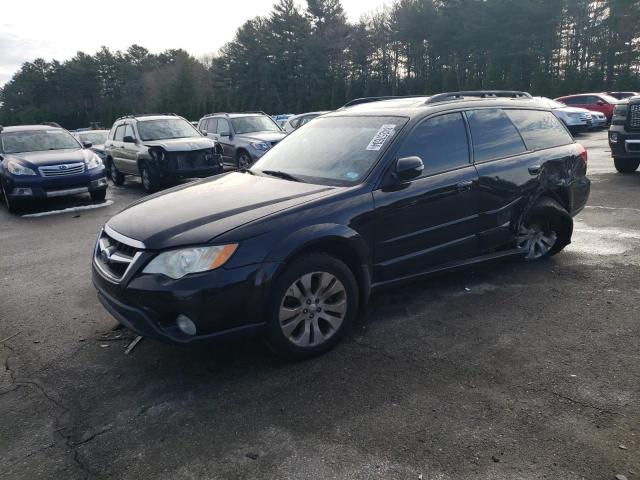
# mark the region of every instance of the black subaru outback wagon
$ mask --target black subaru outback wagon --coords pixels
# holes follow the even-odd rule
[[[433,273],[506,257],[519,257],[531,261],[554,255],[571,242],[573,217],[585,206],[590,189],[585,152],[553,114],[522,92],[448,92],[430,97],[357,100],[289,135],[244,173],[234,172],[175,189],[132,205],[108,221],[99,234],[93,257],[93,278],[101,303],[124,325],[144,336],[171,342],[182,343],[248,333],[262,332],[272,347],[283,354],[299,358],[325,352],[341,338],[373,290]]]

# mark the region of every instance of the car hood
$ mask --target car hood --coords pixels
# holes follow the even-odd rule
[[[571,107],[567,106],[568,107],[564,107],[555,109],[557,111],[565,113],[592,113],[587,109],[575,107]]]
[[[16,159],[27,166],[31,165],[36,167],[40,166],[82,162],[88,160],[93,154],[92,150],[79,148],[77,149],[55,150],[51,150],[35,152],[28,152],[12,154],[5,154],[6,158]]]
[[[293,182],[280,179],[233,172],[172,189],[146,198],[130,206],[108,221],[107,225],[117,232],[130,238],[143,242],[148,249],[156,250],[181,246],[207,243],[219,236],[241,226],[278,212],[325,196],[342,188]]]
[[[160,147],[169,152],[176,151],[194,151],[208,148],[212,148],[216,145],[214,141],[205,137],[192,137],[190,138],[185,138],[167,139],[143,141],[144,145],[151,147]]]
[[[286,132],[253,132],[251,133],[243,134],[239,134],[236,136],[250,141],[276,142],[282,140],[286,136]]]

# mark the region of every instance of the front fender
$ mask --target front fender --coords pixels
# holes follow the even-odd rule
[[[304,227],[286,236],[273,247],[265,259],[267,263],[278,262],[285,262],[289,259],[294,257],[303,251],[313,248],[314,244],[318,245],[322,243],[329,242],[344,243],[345,247],[353,252],[357,255],[359,263],[366,263],[369,256],[369,248],[366,242],[358,232],[351,228],[345,225],[327,223]]]

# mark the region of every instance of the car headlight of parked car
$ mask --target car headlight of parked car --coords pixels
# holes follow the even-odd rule
[[[573,119],[580,119],[582,114],[580,113],[568,113],[569,117]]]
[[[87,170],[90,170],[99,167],[103,166],[103,162],[102,161],[98,155],[94,153],[86,163]]]
[[[228,244],[230,245],[217,246],[195,247],[169,251],[161,253],[157,256],[144,268],[143,273],[154,274],[162,274],[174,279],[179,279],[189,274],[214,270],[224,265],[237,249],[238,244]]]
[[[8,171],[13,175],[19,176],[22,175],[37,175],[33,169],[26,167],[15,161],[12,160],[8,162]]]
[[[268,143],[264,142],[252,142],[250,145],[254,148],[258,150],[265,151],[269,149],[270,147],[270,145]]]

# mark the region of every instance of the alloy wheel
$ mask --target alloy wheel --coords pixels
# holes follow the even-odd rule
[[[517,247],[527,252],[526,259],[531,260],[539,259],[547,255],[557,242],[557,236],[556,232],[552,230],[547,222],[537,222],[526,226],[524,225],[521,226],[517,237]]]
[[[279,314],[279,323],[285,338],[298,347],[313,347],[323,344],[337,332],[344,321],[348,305],[347,291],[342,282],[335,276],[326,272],[314,272],[306,274],[299,278],[288,288],[280,305]]]
[[[238,169],[240,170],[244,170],[248,169],[251,164],[251,158],[245,153],[241,153],[238,158]]]

